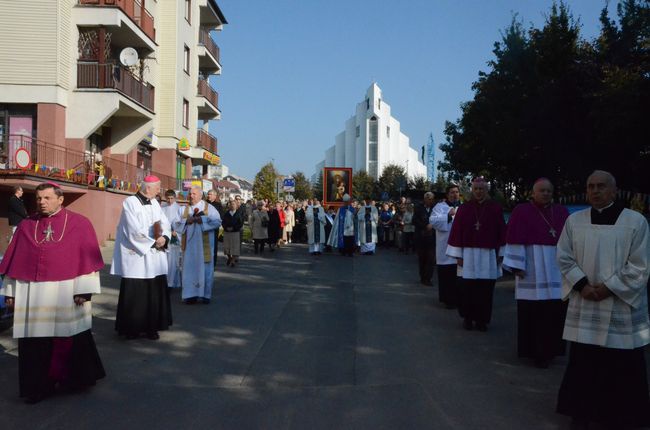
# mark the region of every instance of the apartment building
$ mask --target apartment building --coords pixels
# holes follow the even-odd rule
[[[44,180],[58,180],[66,192],[68,206],[91,218],[101,241],[112,237],[124,195],[133,193],[144,176],[152,172],[162,179],[164,188],[181,190],[183,179],[190,177],[193,168],[204,171],[207,165],[218,163],[217,140],[208,130],[208,121],[220,118],[218,95],[207,79],[221,73],[219,49],[213,37],[227,22],[215,0],[26,0],[0,2],[0,199],[8,199],[10,187],[20,184],[25,188],[28,207],[31,190]],[[6,222],[0,209],[0,252],[5,246]]]

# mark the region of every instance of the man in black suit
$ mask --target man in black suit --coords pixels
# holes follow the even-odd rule
[[[417,250],[420,281],[421,284],[431,286],[433,273],[435,262],[435,233],[432,226],[429,222],[429,218],[434,204],[434,194],[430,192],[424,193],[424,202],[416,207],[413,218],[413,223],[415,227],[415,246]]]
[[[9,238],[10,242],[19,223],[28,216],[23,200],[22,201],[23,190],[21,186],[14,186],[13,191],[14,191],[14,195],[10,197],[8,205],[8,218],[9,224],[11,228],[11,235]]]

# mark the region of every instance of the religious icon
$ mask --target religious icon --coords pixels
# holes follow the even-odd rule
[[[343,203],[343,197],[345,194],[352,195],[352,169],[350,168],[325,167],[323,173],[323,199],[325,205],[330,205],[341,206]]]

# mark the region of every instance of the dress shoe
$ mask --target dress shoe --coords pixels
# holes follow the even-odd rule
[[[433,286],[432,282],[429,280],[421,280],[421,284],[427,286]]]
[[[481,332],[487,332],[488,330],[487,325],[484,323],[477,323],[476,326],[477,330]]]
[[[158,332],[156,331],[151,332],[147,333],[147,338],[151,340],[158,340],[160,337]]]
[[[196,303],[197,302],[197,298],[195,297],[191,297],[193,298],[184,299],[183,302],[185,304],[191,305]]]
[[[130,340],[137,339],[139,337],[138,334],[134,334],[130,333],[131,334],[128,334],[124,337],[128,340]]]

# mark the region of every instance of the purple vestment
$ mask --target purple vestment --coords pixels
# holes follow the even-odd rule
[[[89,220],[81,215],[62,208],[59,212],[50,217],[35,215],[22,221],[18,227],[0,265],[0,273],[18,280],[32,282],[60,281],[72,279],[100,270],[104,265],[94,229]],[[50,224],[51,228],[50,241],[45,240]]]

